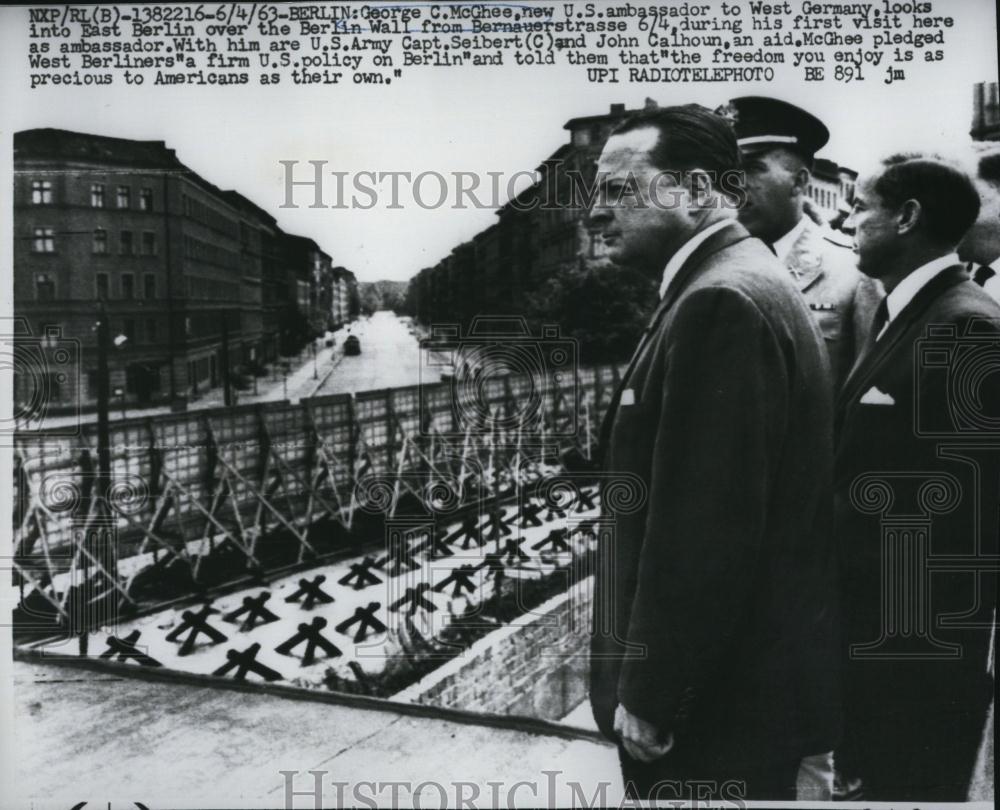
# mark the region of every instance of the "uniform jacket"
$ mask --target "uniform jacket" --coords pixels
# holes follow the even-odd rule
[[[605,509],[613,534],[601,540],[596,581],[590,696],[598,726],[610,739],[616,703],[673,734],[691,759],[708,767],[765,764],[831,749],[838,723],[835,657],[835,570],[829,527],[832,460],[832,397],[827,359],[818,330],[784,270],[768,249],[735,222],[708,238],[685,263],[667,289],[605,418],[602,441],[605,476],[628,473],[643,481],[646,492],[642,507],[626,514]]]
[[[819,326],[828,349],[835,391],[839,389],[852,366],[872,322],[877,306],[884,294],[879,283],[861,274],[856,268],[856,259],[851,249],[836,241],[830,231],[805,217],[806,223],[804,229],[792,246],[784,262]]]
[[[848,377],[836,407],[835,524],[843,560],[844,643],[856,647],[887,637],[876,658],[845,649],[848,720],[843,762],[864,773],[865,781],[883,782],[886,793],[866,790],[866,798],[962,800],[981,734],[991,685],[987,672],[989,631],[969,624],[988,620],[996,599],[995,573],[961,571],[961,561],[997,554],[998,518],[996,482],[1000,472],[1000,377],[996,372],[1000,308],[957,264],[932,279],[897,315]],[[919,568],[920,576],[889,577],[898,586],[907,581],[927,606],[926,624],[897,604],[903,592],[884,584],[889,559],[914,565],[920,554],[916,538],[902,543],[882,536],[888,530],[926,533],[925,551],[933,557],[954,556],[950,571]],[[927,653],[941,653],[949,645],[961,654],[928,659]],[[896,617],[894,627],[882,618],[887,609]],[[920,637],[921,628],[934,636],[932,642]],[[890,654],[910,653],[910,658],[886,658]],[[969,614],[958,627],[953,616]],[[899,635],[905,624],[911,636]]]

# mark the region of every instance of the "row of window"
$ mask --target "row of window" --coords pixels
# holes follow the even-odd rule
[[[217,245],[186,235],[183,241],[184,257],[196,261],[238,271],[240,267],[240,258],[238,254]]]
[[[182,195],[182,206],[184,215],[198,221],[208,227],[224,234],[235,240],[239,237],[239,230],[235,221],[222,214],[214,208],[198,200],[187,195]]]
[[[829,190],[810,186],[808,189],[808,196],[822,207],[828,209],[836,209],[839,201],[838,196]]]
[[[156,233],[149,231],[142,231],[140,241],[136,242],[133,232],[129,230],[122,230],[119,235],[119,255],[135,255],[138,247],[138,255],[155,256],[157,252]],[[56,253],[55,229],[46,227],[33,228],[31,248],[33,253]],[[109,236],[107,231],[103,229],[94,229],[92,236],[92,253],[106,256],[109,252]]]
[[[111,321],[112,334],[123,334],[133,346],[140,342],[155,343],[158,339],[159,331],[158,320],[154,318],[147,318],[141,321],[143,332],[139,331],[140,321],[134,318],[125,318],[120,321]],[[46,321],[39,324],[39,334],[61,334],[63,329],[60,323]]]
[[[57,299],[58,294],[55,275],[51,273],[35,273],[35,298],[39,301],[53,301]],[[119,284],[117,288],[118,298],[126,300],[133,300],[137,298],[137,291],[135,274],[130,272],[124,272],[118,275]],[[98,299],[110,300],[112,296],[110,273],[98,272],[95,276],[95,294]],[[142,293],[145,300],[154,300],[157,296],[157,285],[155,273],[145,273],[143,277]]]
[[[31,187],[31,201],[33,205],[42,205],[53,204],[53,189],[52,182],[47,180],[33,180]],[[106,208],[106,188],[104,183],[92,183],[90,190],[90,203],[92,208]],[[115,196],[117,209],[132,209],[132,188],[127,185],[117,185]],[[148,187],[143,187],[138,191],[139,210],[147,212],[153,211],[153,189]]]
[[[194,276],[186,276],[187,293],[190,298],[197,299],[225,300],[234,301],[240,298],[240,285],[229,282]]]

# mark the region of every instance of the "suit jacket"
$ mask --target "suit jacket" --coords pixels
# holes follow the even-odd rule
[[[818,330],[784,269],[766,247],[735,222],[706,239],[686,262],[667,289],[604,421],[604,467],[610,480],[620,471],[640,477],[648,492],[641,509],[617,515],[604,503],[613,536],[602,538],[596,579],[590,698],[599,728],[612,739],[616,703],[674,735],[688,760],[710,769],[761,765],[831,749],[837,730],[834,554],[829,531],[832,454],[832,400],[828,363]]]
[[[794,243],[784,262],[819,326],[829,353],[835,392],[839,390],[852,366],[872,323],[876,309],[884,293],[878,282],[857,271],[855,256],[849,248],[835,241],[829,231],[806,217],[806,226]]]
[[[866,798],[962,800],[982,731],[991,684],[987,672],[988,628],[968,625],[987,622],[996,599],[995,573],[961,570],[963,563],[997,553],[996,479],[1000,474],[1000,387],[994,359],[976,362],[976,352],[993,345],[1000,334],[1000,306],[969,279],[964,267],[958,264],[933,278],[901,311],[852,371],[836,403],[835,524],[843,560],[844,637],[846,670],[847,732],[842,761],[869,782]],[[952,557],[951,570],[931,570],[920,560],[926,555]],[[901,608],[904,584],[914,593]],[[959,654],[949,658],[945,645],[958,645]],[[954,624],[957,614],[968,614],[959,627]]]

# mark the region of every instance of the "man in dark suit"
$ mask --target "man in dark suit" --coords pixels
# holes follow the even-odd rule
[[[844,233],[835,235],[829,227],[815,223],[805,211],[815,155],[829,141],[829,132],[823,122],[802,108],[774,97],[748,96],[733,99],[720,111],[732,120],[741,150],[746,181],[747,199],[738,216],[749,232],[769,245],[787,269],[818,324],[826,342],[836,392],[849,371],[883,293],[877,282],[859,273]]]
[[[973,226],[968,230],[958,248],[960,257],[967,265],[974,282],[983,287],[995,300],[1000,301],[1000,142],[975,142],[973,146],[973,174],[981,202],[979,215]]]
[[[964,801],[984,726],[991,687],[988,665],[990,631],[993,621],[998,524],[996,489],[1000,468],[1000,447],[996,443],[1000,421],[1000,308],[969,276],[954,249],[976,217],[980,202],[968,175],[939,159],[896,155],[859,183],[852,216],[860,271],[881,281],[888,295],[876,316],[867,344],[846,382],[836,406],[835,523],[843,559],[846,730],[844,744],[835,751],[836,767],[872,801]]]
[[[620,272],[641,272],[661,280],[661,300],[609,408],[602,431],[603,465],[609,476],[625,472],[641,479],[647,492],[643,507],[627,515],[606,510],[614,535],[602,540],[596,581],[590,700],[600,730],[618,743],[626,786],[642,798],[733,798],[794,799],[796,774],[802,757],[832,749],[837,728],[834,554],[829,533],[832,450],[832,392],[823,341],[802,299],[772,253],[734,220],[733,174],[740,166],[739,147],[725,119],[693,105],[645,111],[623,123],[609,138],[597,166],[601,198],[590,214]]]

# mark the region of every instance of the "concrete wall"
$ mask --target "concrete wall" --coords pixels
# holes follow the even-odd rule
[[[392,699],[494,714],[530,716],[550,720],[561,720],[586,698],[593,581],[591,577],[478,641],[463,654],[451,660]]]

